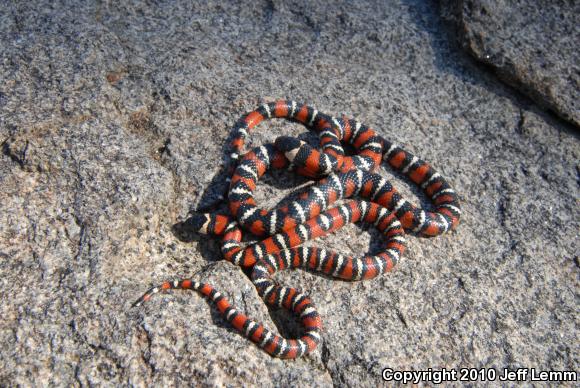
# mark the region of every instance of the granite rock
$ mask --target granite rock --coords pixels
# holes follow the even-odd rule
[[[457,38],[461,43],[476,59],[489,66],[498,74],[501,79],[576,126],[580,126],[580,76],[578,44],[580,40],[580,5],[574,1],[548,1],[544,0],[528,1],[452,0],[443,0],[442,5],[442,15],[453,23]]]
[[[466,367],[578,369],[579,190],[580,146],[576,132],[482,70],[450,40],[436,4],[415,1],[311,2],[286,1],[238,2],[82,2],[73,0],[5,3],[0,19],[0,299],[0,385],[66,385],[333,386],[377,386],[384,368],[399,370]],[[464,214],[457,232],[430,240],[409,236],[409,249],[394,272],[368,282],[343,282],[298,269],[277,275],[279,282],[305,290],[315,302],[324,321],[323,344],[314,353],[293,362],[273,359],[227,326],[212,306],[196,294],[178,291],[156,296],[139,309],[129,307],[149,287],[171,278],[190,277],[212,283],[245,313],[290,337],[299,333],[296,323],[283,312],[266,309],[243,270],[220,260],[219,240],[178,232],[174,225],[187,218],[190,210],[215,199],[223,185],[220,164],[229,129],[241,114],[276,98],[290,98],[312,104],[325,113],[352,115],[426,160],[447,177],[461,197]],[[379,239],[376,232],[352,225],[314,244],[353,254],[376,249]],[[260,202],[272,206],[306,181],[288,172],[268,173],[257,193]],[[253,146],[272,141],[280,134],[301,134],[307,131],[297,124],[275,121],[260,125],[250,138]],[[380,171],[415,202],[430,207],[423,194],[384,167]]]

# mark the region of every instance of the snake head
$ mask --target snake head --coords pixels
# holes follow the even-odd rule
[[[210,222],[210,214],[195,214],[182,223],[182,227],[183,226],[195,232],[203,234],[208,234],[208,226]]]
[[[307,145],[305,142],[293,137],[283,136],[279,136],[275,141],[275,146],[282,152],[283,152],[286,157],[290,162],[294,162],[295,159],[300,150]]]

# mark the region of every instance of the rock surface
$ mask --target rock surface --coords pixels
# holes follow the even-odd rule
[[[454,23],[461,43],[476,59],[492,67],[503,80],[575,125],[580,127],[580,54],[577,46],[580,41],[580,3],[573,1],[561,1],[539,0],[534,1],[442,0],[442,14]]]
[[[246,6],[215,1],[191,6],[190,2],[143,3],[30,2],[5,5],[0,20],[0,204],[0,345],[0,385],[164,385],[193,384],[205,386],[377,386],[384,367],[398,370],[466,367],[578,369],[579,189],[580,144],[576,133],[484,72],[450,42],[435,4],[402,0],[390,2],[250,2]],[[211,306],[197,295],[180,292],[158,295],[140,309],[130,309],[131,303],[150,286],[167,279],[190,276],[213,283],[246,313],[287,335],[297,335],[295,324],[283,313],[267,310],[242,270],[220,260],[217,240],[179,235],[171,228],[207,195],[213,197],[212,181],[218,182],[222,149],[230,127],[241,114],[278,97],[311,103],[323,112],[353,116],[420,156],[444,174],[461,196],[464,214],[458,232],[434,239],[409,238],[409,248],[395,272],[372,281],[353,283],[333,280],[301,270],[277,275],[279,281],[310,293],[325,321],[324,343],[315,353],[295,361],[274,360],[228,327]],[[375,233],[351,226],[317,244],[356,254],[376,246]],[[260,200],[273,205],[302,180],[286,172],[271,174],[260,187]],[[276,135],[306,132],[300,125],[271,121],[252,134],[253,145],[275,140]],[[383,173],[416,202],[428,205],[413,187],[384,169]]]

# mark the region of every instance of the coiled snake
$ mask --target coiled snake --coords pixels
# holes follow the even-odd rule
[[[305,331],[300,339],[283,338],[238,311],[211,285],[188,279],[166,282],[147,291],[133,306],[139,306],[160,291],[174,288],[196,290],[214,303],[221,314],[236,330],[273,356],[284,358],[296,358],[314,350],[321,339],[322,320],[309,297],[293,288],[279,285],[271,278],[279,270],[302,267],[346,280],[370,279],[390,270],[396,265],[404,251],[406,231],[424,237],[436,237],[457,227],[461,213],[457,195],[444,178],[425,162],[375,133],[372,129],[352,119],[331,117],[311,107],[291,101],[283,100],[263,105],[239,119],[231,131],[228,202],[229,214],[196,214],[185,222],[195,231],[222,237],[221,251],[225,259],[237,265],[252,269],[251,279],[261,297],[270,306],[283,308],[298,317]],[[356,258],[318,248],[299,247],[306,241],[332,233],[351,221],[373,224],[384,237],[383,249],[377,254]],[[295,200],[283,206],[268,211],[257,207],[253,194],[259,179],[269,168],[278,169],[292,167],[297,173],[318,180]],[[261,122],[273,118],[283,118],[301,123],[319,134],[320,151],[293,137],[279,137],[274,143],[255,148],[241,156],[247,133]],[[426,211],[403,198],[385,178],[373,172],[383,161],[407,177],[424,191],[435,207],[433,211]],[[242,229],[266,239],[246,247],[241,246]],[[343,143],[352,145],[355,156],[345,156]],[[353,197],[337,207],[329,208],[335,201]]]

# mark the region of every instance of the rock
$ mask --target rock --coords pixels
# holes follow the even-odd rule
[[[580,107],[577,103],[580,99],[580,57],[577,47],[580,40],[580,7],[576,1],[524,1],[446,0],[441,3],[444,17],[453,22],[461,44],[478,60],[494,69],[501,79],[576,126],[580,126]]]
[[[70,0],[60,3],[44,1],[7,3],[0,18],[0,204],[0,382],[4,385],[53,385],[370,386],[381,384],[382,369],[417,370],[460,367],[559,370],[578,370],[577,317],[580,143],[572,128],[496,80],[451,43],[437,8],[430,3],[411,2],[297,3],[274,1],[225,4],[221,2],[95,3]],[[409,236],[409,248],[394,272],[369,282],[343,282],[298,269],[275,276],[279,282],[302,289],[312,297],[324,321],[323,344],[314,353],[293,362],[274,359],[231,329],[214,308],[197,294],[177,291],[156,296],[139,309],[129,307],[145,290],[165,280],[188,277],[212,283],[245,313],[290,337],[300,332],[286,313],[267,309],[243,271],[221,260],[218,240],[179,232],[173,227],[206,199],[214,201],[224,183],[219,169],[228,130],[244,112],[277,98],[290,98],[315,105],[321,112],[352,115],[426,160],[447,177],[461,197],[464,215],[456,232],[432,240]],[[381,240],[374,231],[351,225],[323,240],[310,243],[353,254],[378,248]],[[258,187],[258,202],[273,205],[306,180],[285,171],[269,174]],[[253,146],[272,141],[280,134],[304,136],[306,130],[293,122],[273,121],[261,124],[250,136]],[[381,172],[415,202],[430,206],[424,195],[385,167]]]

